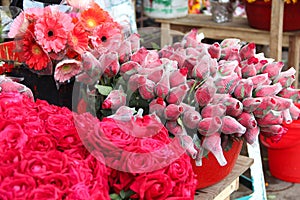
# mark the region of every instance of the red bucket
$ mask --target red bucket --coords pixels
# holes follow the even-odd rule
[[[300,149],[300,120],[295,120],[290,124],[285,124],[284,127],[288,128],[288,132],[284,135],[278,143],[272,143],[270,139],[265,138],[260,135],[260,140],[265,147],[266,145],[268,152],[268,159],[270,171],[273,176],[284,181],[300,183],[300,155],[299,157]],[[299,107],[299,105],[296,106]]]
[[[243,145],[243,140],[233,141],[232,147],[228,151],[224,151],[224,155],[227,161],[227,165],[221,167],[212,153],[209,153],[208,156],[203,158],[202,161],[202,166],[199,167],[195,165],[195,161],[191,160],[194,173],[198,176],[197,177],[198,183],[196,188],[199,189],[207,187],[215,184],[222,180],[228,175],[230,174],[237,160]]]

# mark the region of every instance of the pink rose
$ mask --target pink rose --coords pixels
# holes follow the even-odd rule
[[[277,78],[277,77],[281,71],[284,65],[284,63],[282,62],[271,62],[273,63],[266,64],[262,69],[262,73],[267,73],[269,78],[273,80],[273,79]]]
[[[13,196],[12,191],[10,191],[4,190],[0,188],[0,199],[3,200],[9,200],[13,199]]]
[[[212,59],[213,58],[219,59],[221,56],[221,48],[219,43],[216,42],[214,43],[210,46],[209,45],[208,51]]]
[[[216,89],[212,81],[212,79],[207,79],[207,81],[196,90],[195,95],[195,99],[199,105],[200,106],[205,106],[211,102],[216,92]]]
[[[119,72],[120,68],[120,64],[118,60],[118,54],[115,52],[108,52],[110,53],[103,54],[99,59],[100,64],[104,70],[104,75],[110,78],[113,77]]]
[[[89,192],[89,188],[88,185],[87,185],[83,183],[78,183],[74,185],[69,189],[69,190],[67,194],[68,194],[66,199],[70,200],[75,199],[82,200],[87,199],[91,199]]]
[[[102,108],[105,109],[113,109],[113,110],[117,109],[122,106],[125,106],[126,102],[126,95],[122,89],[118,89],[120,90],[115,90],[111,91],[102,104]]]
[[[139,88],[139,93],[143,99],[148,100],[153,99],[155,96],[154,92],[155,84],[154,82],[148,79],[147,78],[145,84],[141,85]]]
[[[183,117],[183,124],[190,129],[194,129],[197,128],[198,124],[201,119],[201,116],[199,112],[194,110],[192,110],[184,112]]]
[[[202,121],[201,119],[198,125],[198,131],[201,135],[206,136],[208,136],[217,132],[221,129],[222,125],[222,121],[220,117],[216,116],[208,118],[203,118]]]
[[[167,173],[173,181],[178,182],[185,182],[190,174],[187,172],[190,170],[192,170],[191,165],[190,158],[186,155],[188,154],[183,154],[180,158],[171,163],[167,168]]]
[[[158,171],[159,172],[148,174],[142,175],[136,178],[135,182],[131,185],[130,189],[132,190],[138,195],[139,199],[144,200],[148,199],[165,200],[172,192],[172,182],[169,176]]]
[[[183,107],[179,105],[174,104],[170,104],[165,108],[164,113],[164,117],[168,120],[175,120],[180,116],[183,111]]]
[[[52,185],[59,189],[60,191],[65,192],[68,188],[69,190],[70,182],[69,178],[66,174],[60,173],[53,173],[49,174],[39,177],[41,179],[41,183],[44,185]]]
[[[12,150],[9,150],[4,153],[0,153],[0,161],[1,159],[0,166],[0,180],[1,182],[2,178],[9,176],[12,176],[14,172],[17,168],[22,158],[21,155],[20,151],[19,151],[15,149],[10,149]]]
[[[226,107],[224,105],[220,103],[221,104],[209,104],[204,107],[203,108],[201,111],[201,116],[204,118],[206,118],[218,116],[220,117],[224,115],[226,110]]]
[[[155,86],[154,90],[155,94],[159,97],[164,98],[168,95],[170,88],[169,78],[169,74],[165,72],[164,73],[161,79]]]
[[[167,97],[166,96],[166,101],[170,104],[180,104],[182,102],[186,95],[189,88],[187,84],[183,84],[183,85],[178,86],[171,89]]]
[[[74,121],[73,123],[72,119],[68,118],[64,115],[60,114],[49,114],[48,119],[47,119],[45,124],[46,132],[50,133],[51,134],[56,138],[60,138],[61,134],[65,132],[73,132],[77,130],[75,130]]]
[[[256,51],[256,47],[255,43],[251,42],[247,44],[240,49],[240,53],[239,51],[242,60],[247,59],[255,55]]]
[[[181,68],[181,69],[174,71],[171,72],[169,77],[170,85],[171,88],[176,87],[178,86],[186,83],[187,72],[188,72],[187,68]]]
[[[163,98],[158,97],[158,98],[151,101],[149,105],[149,113],[155,113],[160,117],[164,116],[163,115],[163,113],[166,107],[166,104]]]
[[[226,116],[222,118],[222,127],[220,131],[225,134],[232,134],[236,133],[243,134],[245,133],[247,129],[242,125],[234,118],[229,116]]]
[[[58,140],[58,148],[62,150],[68,149],[72,149],[78,147],[76,146],[82,145],[82,142],[75,128],[71,131],[67,132],[61,134]]]

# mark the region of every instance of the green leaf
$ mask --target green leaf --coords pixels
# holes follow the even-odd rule
[[[112,91],[112,87],[108,86],[100,85],[95,85],[95,87],[101,95],[103,95],[108,96],[111,91]]]
[[[119,199],[119,195],[118,195],[115,193],[111,194],[110,193],[110,198],[111,200],[115,200]]]
[[[157,43],[151,42],[151,45],[153,49],[159,50],[160,48],[160,47]]]
[[[123,199],[125,199],[126,195],[126,194],[123,189],[122,191],[121,189],[120,193],[120,197]]]

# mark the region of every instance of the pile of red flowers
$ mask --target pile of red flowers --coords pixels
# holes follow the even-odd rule
[[[152,116],[147,116],[136,118],[131,122],[139,126],[137,130],[144,130],[144,132],[135,132],[141,135],[133,135],[127,131],[118,120],[118,115],[113,118],[107,118],[101,122],[89,113],[79,114],[74,113],[66,108],[49,105],[46,101],[40,100],[34,102],[31,92],[26,87],[0,76],[0,199],[7,199],[111,199],[175,199],[180,197],[193,200],[195,191],[195,179],[189,157],[182,152],[179,158],[173,154],[179,152],[178,147],[173,150],[165,147],[172,142],[168,135],[168,131]],[[158,133],[146,138],[141,133],[149,133],[148,128],[156,128]],[[100,143],[106,143],[105,148],[98,148]],[[170,158],[168,163],[160,163],[166,160],[166,156]],[[87,150],[87,144],[94,144]],[[129,116],[129,112],[121,114]]]

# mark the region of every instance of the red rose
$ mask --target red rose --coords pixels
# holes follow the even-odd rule
[[[32,115],[28,113],[28,114],[24,119],[24,123],[22,124],[24,132],[29,136],[40,135],[38,134],[45,133],[45,125],[44,121],[39,118],[38,116]]]
[[[28,142],[26,147],[28,150],[35,151],[40,151],[47,152],[51,150],[55,150],[57,145],[57,141],[52,135],[44,133],[45,134],[41,133],[38,135],[33,136],[30,138],[30,142]]]
[[[40,185],[40,186],[36,188],[31,191],[28,197],[28,199],[32,199],[47,200],[54,200],[61,199],[63,194],[59,189],[52,185]]]
[[[37,99],[36,101],[36,105],[35,105],[37,108],[39,117],[43,120],[46,120],[47,119],[49,115],[54,114],[58,112],[60,108],[57,106],[53,105],[49,105],[48,101],[42,100]]]
[[[45,125],[46,131],[56,137],[57,139],[60,138],[61,134],[67,132],[74,132],[76,131],[73,120],[64,116],[66,115],[58,114],[52,114],[50,115],[49,115],[47,120],[46,121]]]
[[[61,191],[67,191],[65,190],[69,189],[70,182],[68,177],[64,174],[60,173],[55,173],[51,174],[48,174],[42,177],[41,178],[41,183],[44,185],[52,185],[59,189]]]
[[[0,189],[0,199],[3,200],[9,200],[13,199],[13,196],[12,191],[8,191],[6,190]]]
[[[188,171],[191,170],[191,165],[189,157],[185,154],[183,154],[180,158],[176,160],[167,167],[167,173],[173,181],[180,182],[185,182],[189,175]]]
[[[139,199],[143,200],[147,199],[164,200],[172,193],[172,182],[169,176],[159,171],[155,173],[143,175],[142,175],[136,178],[135,182],[131,185],[130,189],[134,191],[139,197]]]
[[[26,199],[27,196],[28,198],[28,193],[33,190],[36,186],[36,184],[35,180],[31,176],[23,174],[16,174],[15,176],[6,178],[2,181],[0,186],[0,190],[8,191],[12,192],[13,198],[11,199]]]
[[[13,174],[13,173],[19,164],[19,163],[21,160],[21,155],[19,151],[15,149],[11,149],[2,154],[0,152],[0,158],[1,162],[0,163],[0,182],[4,177],[8,176],[12,176]]]
[[[15,123],[13,124],[9,124],[5,126],[3,130],[0,130],[0,146],[1,146],[5,149],[22,149],[28,140],[28,136],[24,133],[22,128],[19,124]]]
[[[63,150],[68,149],[76,148],[78,145],[82,145],[81,139],[80,138],[76,130],[77,129],[72,129],[71,131],[65,132],[61,134],[58,140],[58,148]]]
[[[22,100],[24,97],[24,96],[18,93],[16,93],[0,92],[0,111],[3,111],[12,106],[17,107],[22,105]]]
[[[79,183],[77,184],[72,186],[69,190],[67,194],[67,199],[70,200],[76,199],[79,200],[91,199],[89,192],[89,187],[83,183]]]

